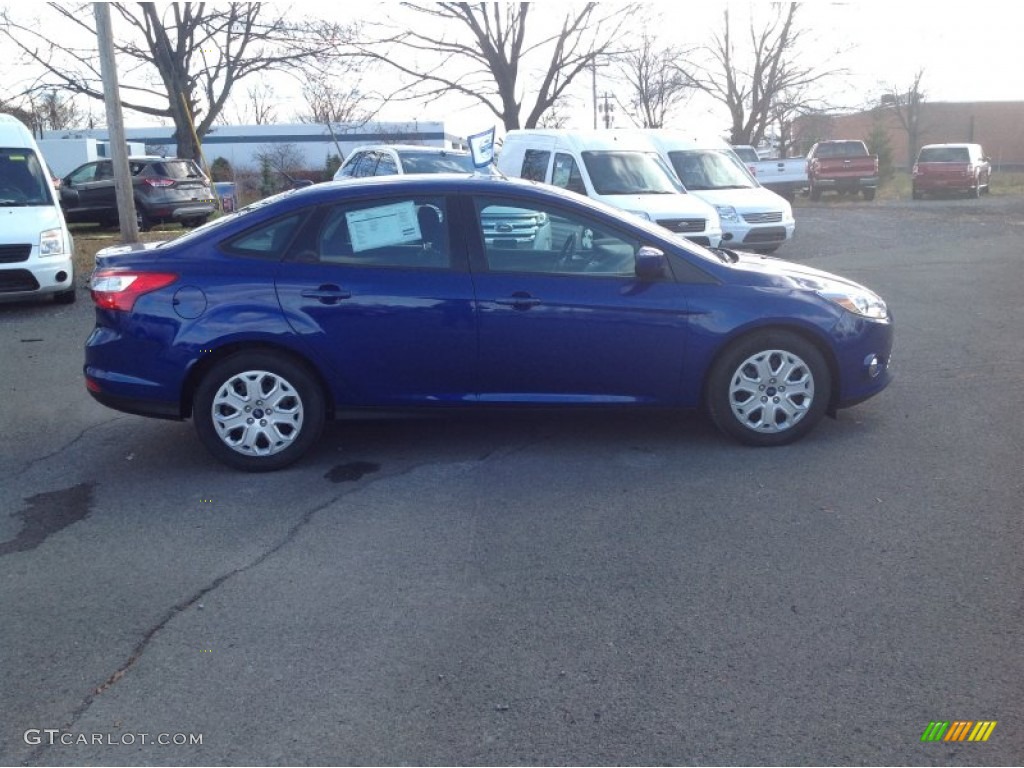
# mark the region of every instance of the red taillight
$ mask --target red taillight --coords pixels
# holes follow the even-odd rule
[[[171,179],[159,178],[143,178],[144,183],[152,187],[162,188],[174,185],[175,181]]]
[[[179,278],[177,274],[167,273],[154,273],[108,270],[99,270],[93,276],[90,283],[91,295],[97,307],[110,310],[131,311],[136,300],[141,296],[169,285]]]

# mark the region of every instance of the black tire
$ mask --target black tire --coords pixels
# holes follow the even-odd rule
[[[140,232],[147,232],[151,230],[153,226],[153,221],[143,207],[136,201],[136,211],[137,227]]]
[[[208,217],[203,216],[191,219],[183,220],[182,225],[183,228],[195,228],[201,226],[206,223]]]
[[[718,358],[709,372],[706,384],[706,406],[711,419],[721,431],[742,443],[753,446],[776,446],[794,442],[812,430],[827,410],[831,392],[831,374],[823,355],[812,343],[797,335],[783,330],[758,331],[732,343]],[[785,374],[781,383],[771,372]],[[783,394],[788,386],[791,392]]]
[[[923,193],[916,189],[912,189],[912,199],[919,200],[923,199]]]
[[[811,201],[819,201],[821,198],[821,189],[811,186],[809,190],[809,196]]]
[[[70,289],[55,293],[53,298],[55,304],[67,305],[72,304],[76,301],[77,295],[75,287],[71,287]]]
[[[970,193],[970,197],[977,199],[981,197],[982,193],[982,188],[981,183],[979,178]]]
[[[318,439],[322,431],[326,413],[324,395],[317,381],[302,365],[282,355],[269,352],[239,352],[215,364],[202,378],[193,397],[193,418],[199,439],[215,458],[234,468],[252,472],[273,471],[288,466],[302,457]],[[268,422],[262,418],[275,410],[288,416],[275,422],[277,430],[256,427],[257,419],[265,428]],[[249,416],[225,401],[232,392],[250,404]],[[260,389],[270,386],[270,397],[265,400],[260,396]],[[232,415],[240,422],[236,427],[231,426]],[[215,418],[215,405],[221,418]]]
[[[862,192],[864,200],[871,201],[875,199],[876,193],[876,188],[864,188]]]

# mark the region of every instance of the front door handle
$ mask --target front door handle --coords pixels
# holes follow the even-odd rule
[[[531,296],[527,293],[523,292],[519,292],[508,298],[497,298],[494,303],[505,306],[510,306],[518,310],[525,310],[537,305],[541,304],[541,300]]]
[[[324,304],[334,304],[341,300],[351,298],[351,292],[343,290],[338,285],[320,285],[317,289],[302,290],[301,294],[302,298],[315,299]]]

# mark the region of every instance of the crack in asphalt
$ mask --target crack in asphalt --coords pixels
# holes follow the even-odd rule
[[[97,698],[118,683],[142,657],[151,641],[176,617],[233,577],[247,572],[257,567],[279,552],[296,538],[302,529],[307,526],[318,512],[328,508],[343,498],[363,492],[381,482],[403,477],[421,468],[452,462],[424,461],[384,475],[376,475],[365,483],[336,494],[322,503],[307,510],[292,526],[279,541],[247,564],[222,574],[187,598],[175,604],[147,631],[136,645],[125,662],[101,684],[95,687],[70,714],[63,727],[70,729],[88,710]],[[488,451],[475,459],[475,463],[482,465],[493,459],[520,452],[539,440],[529,439],[516,444]],[[43,743],[30,751],[24,762],[28,764],[40,759],[50,745]]]
[[[78,435],[68,442],[50,453],[30,460],[23,465],[21,469],[15,473],[20,474],[30,471],[35,465],[54,457],[69,449],[85,436],[89,432],[94,429],[126,419],[128,416],[116,416],[89,426],[81,430]]]

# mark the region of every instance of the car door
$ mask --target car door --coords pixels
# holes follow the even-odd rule
[[[482,197],[466,201],[467,215],[475,217],[472,263],[477,299],[480,346],[480,398],[481,402],[592,403],[634,403],[667,404],[678,403],[688,327],[686,292],[668,273],[661,279],[645,280],[635,276],[635,252],[642,242],[602,218],[568,205],[528,204],[512,199]],[[481,237],[482,220],[507,212],[545,217],[559,237],[549,249],[508,247],[504,241]]]
[[[97,214],[98,221],[105,207],[103,187],[108,184],[113,189],[112,178],[112,166],[110,161],[100,161],[85,164],[74,170],[65,178],[64,182],[67,187],[77,192],[78,201],[70,210],[83,216]],[[116,218],[116,204],[114,214]]]
[[[392,406],[462,402],[474,400],[477,345],[473,289],[462,240],[454,237],[445,197],[405,194],[324,205],[303,229],[275,279],[280,302],[293,329],[302,337],[312,356],[332,372],[340,400],[351,406]]]

